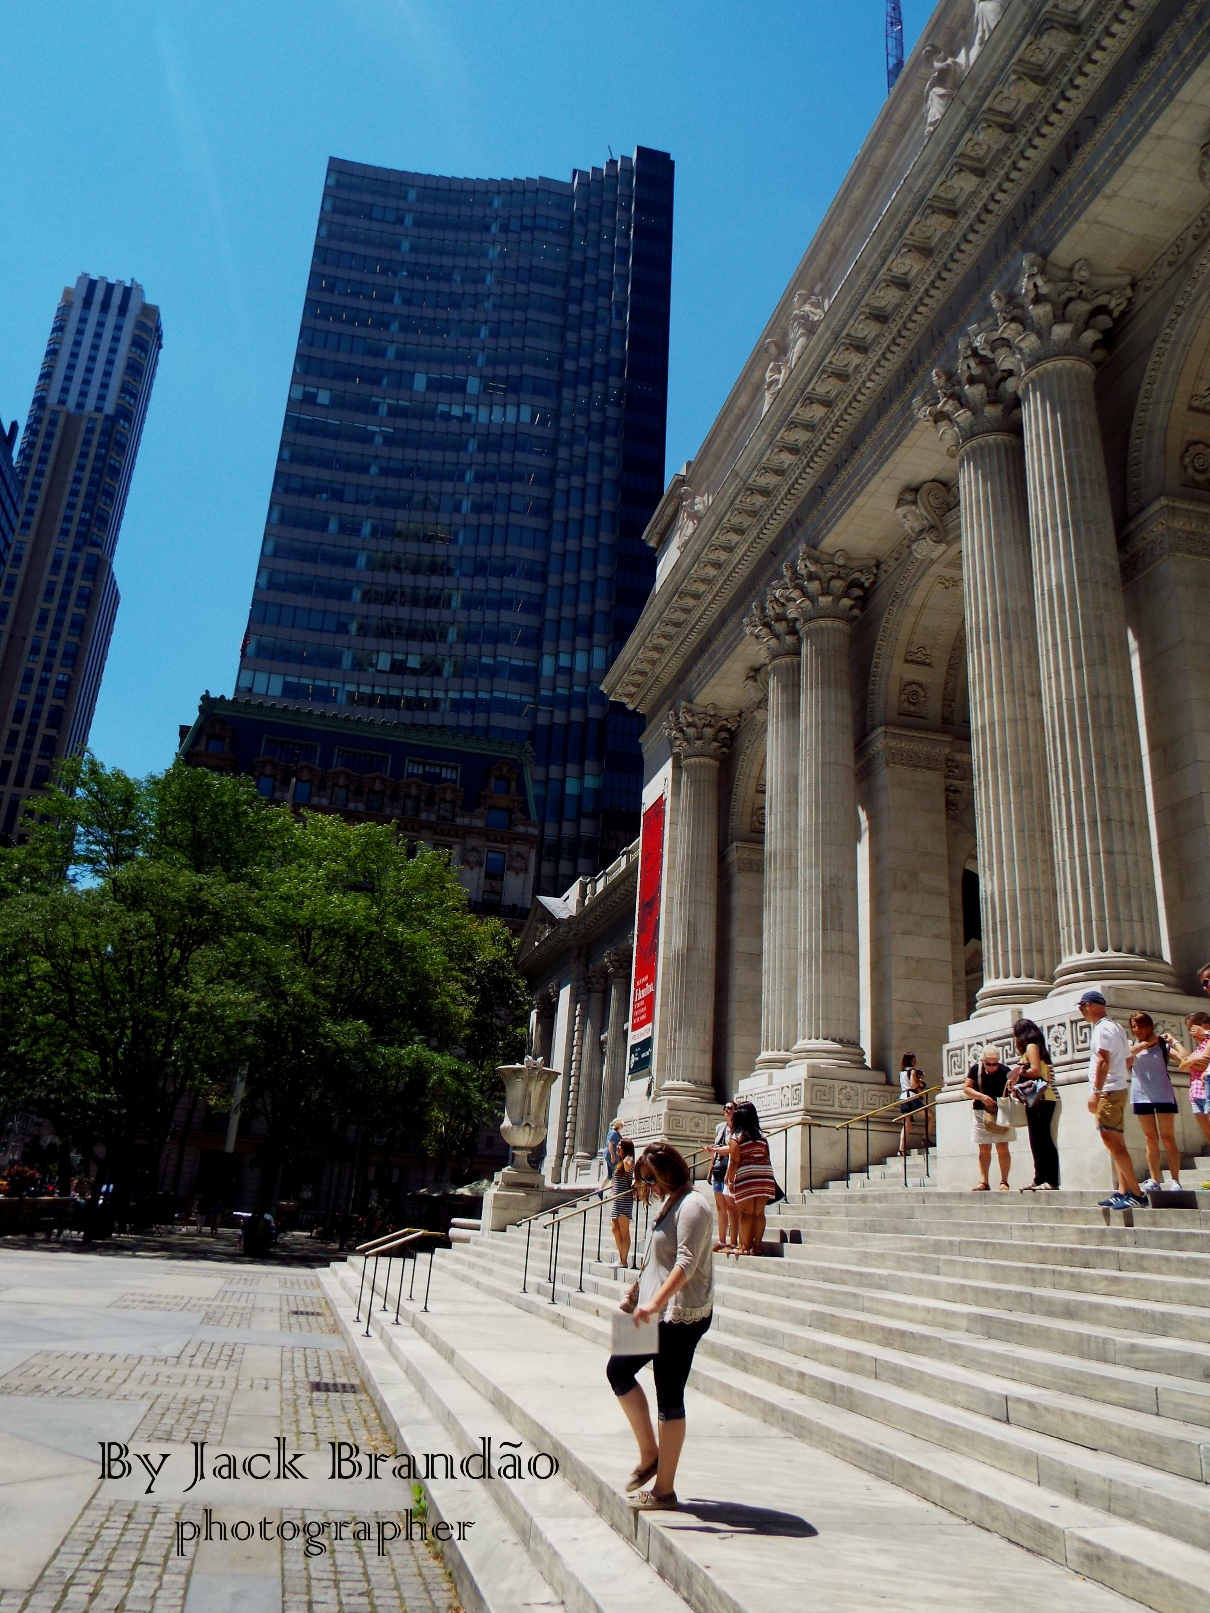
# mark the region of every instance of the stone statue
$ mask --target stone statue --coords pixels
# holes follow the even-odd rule
[[[764,402],[762,410],[762,418],[772,405],[788,373],[788,368],[783,348],[775,338],[769,338],[765,344],[765,350],[769,358],[764,380]]]
[[[1006,0],[976,0],[974,7],[974,36],[968,55],[968,65],[972,65],[984,47],[1001,18],[1004,12]]]
[[[962,80],[964,68],[962,60],[945,54],[936,46],[929,46],[929,50],[937,52],[932,61],[932,68],[926,88],[926,135],[932,134],[949,106]]]
[[[826,311],[827,304],[817,287],[815,292],[797,291],[794,296],[793,309],[789,324],[787,370],[792,370],[798,362],[814,334],[816,326],[821,322]]]

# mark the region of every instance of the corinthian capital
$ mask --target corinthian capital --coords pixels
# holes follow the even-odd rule
[[[1068,271],[1059,268],[1035,253],[1023,258],[1020,298],[1015,301],[1002,292],[993,293],[992,302],[997,318],[997,329],[983,343],[1002,368],[1023,374],[1045,359],[1063,356],[1078,357],[1098,365],[1108,355],[1103,338],[1127,307],[1134,290],[1127,277],[1094,277],[1089,259],[1078,260]]]
[[[1020,412],[1016,395],[1020,377],[1011,369],[1001,368],[993,341],[998,341],[998,333],[984,332],[960,339],[957,375],[938,368],[932,371],[933,389],[914,401],[916,416],[934,424],[949,454],[955,457],[962,446],[976,436],[1020,430]]]
[[[764,601],[757,601],[743,621],[744,628],[757,642],[769,663],[786,656],[797,656],[800,651],[800,639],[793,623],[788,616],[786,603],[778,588],[773,588]]]
[[[736,720],[712,704],[700,708],[683,703],[668,713],[664,728],[673,752],[683,761],[702,757],[721,761],[729,751]]]
[[[860,614],[867,591],[875,576],[876,567],[870,562],[852,562],[842,549],[828,557],[805,547],[783,569],[785,581],[777,590],[789,617],[800,629],[813,620],[832,618],[852,622]]]

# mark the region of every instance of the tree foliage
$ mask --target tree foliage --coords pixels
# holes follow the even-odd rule
[[[246,1076],[246,1105],[266,1121],[261,1177],[266,1194],[301,1158],[375,1136],[461,1164],[495,1105],[494,1067],[519,1051],[525,994],[513,967],[513,939],[499,922],[473,918],[444,854],[408,851],[391,829],[270,807],[245,780],[176,764],[164,774],[137,781],[87,757],[66,766],[43,821],[22,847],[0,851],[0,1108],[45,1114],[81,1150],[103,1146],[109,1176],[129,1190],[148,1187],[182,1095],[191,1090],[222,1109],[238,1074]]]

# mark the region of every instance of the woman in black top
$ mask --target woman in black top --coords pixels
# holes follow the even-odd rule
[[[980,1062],[971,1066],[966,1079],[963,1095],[973,1102],[973,1140],[977,1148],[981,1180],[972,1191],[990,1191],[989,1174],[992,1147],[995,1147],[1001,1180],[1000,1191],[1008,1191],[1011,1158],[1009,1144],[1015,1138],[1015,1130],[997,1125],[997,1099],[1004,1096],[1008,1084],[1009,1070],[1000,1057],[999,1048],[989,1043],[983,1050]]]

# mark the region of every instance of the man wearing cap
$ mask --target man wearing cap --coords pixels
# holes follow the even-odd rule
[[[1087,1108],[1095,1117],[1102,1141],[1109,1152],[1116,1168],[1119,1190],[1100,1202],[1100,1207],[1121,1210],[1146,1206],[1124,1138],[1125,1117],[1130,1079],[1128,1066],[1129,1042],[1124,1029],[1107,1014],[1106,998],[1097,990],[1088,990],[1079,998],[1080,1015],[1093,1026],[1090,1042],[1089,1079],[1091,1090]]]

